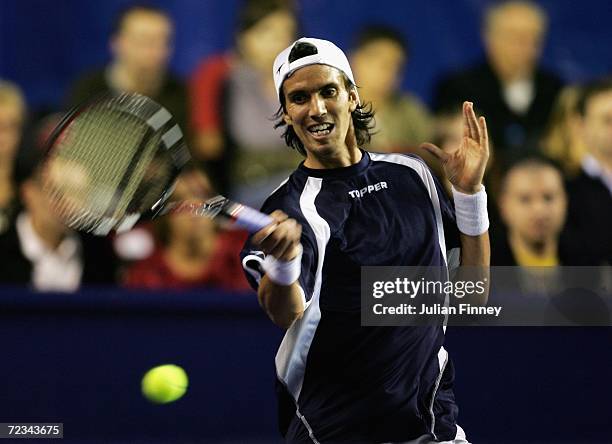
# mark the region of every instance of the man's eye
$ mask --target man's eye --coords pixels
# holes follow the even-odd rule
[[[291,98],[292,102],[300,104],[300,103],[304,103],[306,100],[306,96],[302,94],[298,94],[291,96]]]
[[[326,97],[331,97],[335,96],[337,92],[336,88],[335,88],[329,87],[331,88],[325,88],[323,91],[323,95]]]

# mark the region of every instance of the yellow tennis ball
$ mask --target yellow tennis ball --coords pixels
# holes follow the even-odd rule
[[[188,386],[188,377],[185,371],[181,367],[171,364],[167,364],[152,368],[143,376],[141,387],[143,395],[151,402],[159,404],[163,404],[175,401],[184,395]]]

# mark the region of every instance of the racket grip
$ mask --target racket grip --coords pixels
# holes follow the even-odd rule
[[[260,212],[254,209],[241,204],[233,203],[228,209],[227,215],[232,226],[237,228],[244,229],[252,233],[254,233],[260,230],[266,226],[274,222],[274,219],[268,215]]]
[[[166,205],[162,210],[158,212],[158,215],[171,214],[191,214],[196,216],[212,218],[216,219],[227,227],[243,229],[253,233],[257,232],[266,226],[274,222],[274,219],[268,215],[254,209],[232,201],[219,195],[204,202],[200,201],[191,201],[173,202]]]

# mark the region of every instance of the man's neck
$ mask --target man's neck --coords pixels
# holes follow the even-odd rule
[[[507,87],[520,82],[532,82],[532,76],[524,73],[513,73],[515,74],[503,76],[499,75],[499,80],[503,87]]]
[[[489,58],[489,62],[490,66],[494,72],[498,80],[502,86],[506,86],[516,82],[523,81],[530,81],[534,78],[534,73],[528,69],[518,70],[508,70],[502,69],[501,65],[496,65],[495,61],[491,58]]]
[[[65,235],[65,233],[54,230],[49,228],[40,220],[34,217],[30,213],[30,219],[33,231],[39,238],[42,242],[49,250],[53,251],[57,249],[61,243]]]
[[[593,151],[589,154],[594,158],[605,173],[607,175],[612,175],[612,158],[609,156],[604,155],[598,152],[593,152]]]
[[[511,233],[509,236],[509,241],[512,251],[535,257],[541,259],[555,257],[553,258],[558,258],[558,241],[552,236],[549,237],[540,242],[532,242],[515,233]]]
[[[203,241],[199,240],[186,239],[175,240],[169,243],[168,247],[166,249],[166,255],[173,260],[184,262],[204,262],[208,260],[214,249],[215,245],[215,241],[211,239]]]
[[[331,154],[327,156],[323,154],[316,155],[309,151],[307,151],[307,156],[304,164],[307,168],[316,169],[327,169],[347,167],[355,164],[359,162],[363,155],[362,151],[359,149],[353,136],[349,135],[346,139],[351,140],[341,149],[336,150]]]
[[[214,245],[210,245],[195,247],[182,242],[171,242],[164,252],[166,262],[172,271],[176,275],[184,279],[196,279],[201,276],[211,259]]]
[[[119,63],[111,65],[109,73],[109,80],[113,88],[123,91],[140,93],[152,96],[156,96],[160,89],[163,79],[162,75],[155,73],[133,72],[125,66]]]

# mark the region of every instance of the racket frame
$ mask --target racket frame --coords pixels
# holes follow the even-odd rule
[[[142,99],[145,105],[155,111],[147,118],[140,113],[127,107],[113,106],[114,110],[134,116],[147,124],[153,133],[163,130],[158,150],[165,149],[171,161],[169,177],[162,189],[164,190],[157,201],[152,206],[141,213],[127,213],[118,218],[101,223],[98,232],[91,230],[94,234],[105,235],[114,229],[118,232],[126,231],[132,228],[137,221],[151,219],[160,214],[173,192],[177,177],[181,171],[190,160],[190,155],[181,130],[170,112],[164,107],[148,97],[134,93],[111,92],[100,93],[72,108],[65,114],[49,136],[44,146],[43,171],[47,160],[53,155],[58,139],[69,126],[79,115],[96,106],[106,102],[120,104],[123,99],[132,101]],[[116,192],[122,192],[118,188]]]

